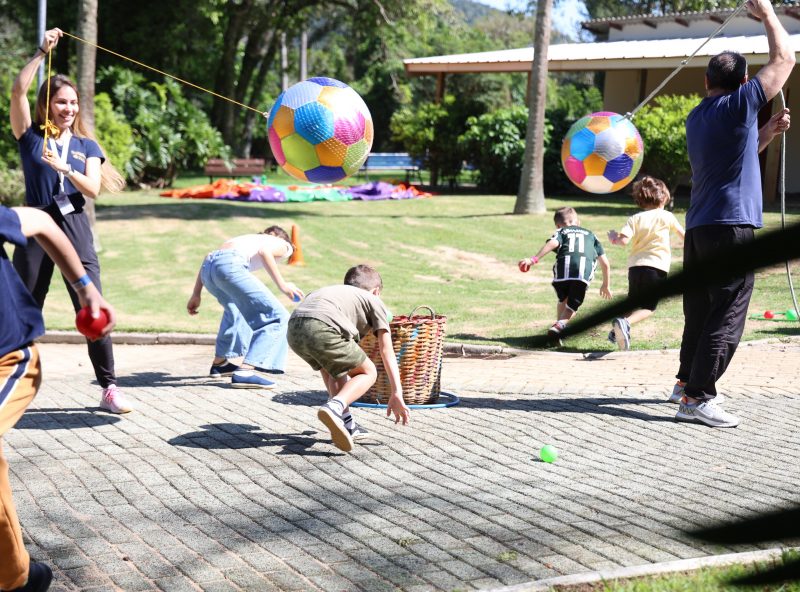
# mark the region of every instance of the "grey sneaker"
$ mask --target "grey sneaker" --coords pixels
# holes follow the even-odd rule
[[[669,397],[667,402],[678,404],[680,404],[685,394],[685,386],[678,383],[676,383],[673,388],[672,392]]]
[[[684,421],[699,422],[712,427],[736,427],[739,423],[739,418],[731,414],[726,412],[716,403],[712,400],[695,404],[681,403],[678,411],[676,415],[676,420]]]
[[[630,349],[630,324],[628,320],[624,318],[616,318],[612,323],[613,331],[615,336],[615,340],[619,350],[626,351]]]
[[[370,432],[365,428],[359,424],[355,423],[352,429],[348,430],[353,440],[368,438],[370,437]]]
[[[318,418],[330,431],[333,444],[338,448],[346,452],[350,452],[353,448],[353,439],[350,433],[346,428],[342,419],[342,415],[333,408],[329,402],[319,408],[318,413]]]

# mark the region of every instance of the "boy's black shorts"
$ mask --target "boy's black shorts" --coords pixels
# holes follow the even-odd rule
[[[552,283],[560,303],[566,300],[567,307],[576,312],[583,302],[585,297],[586,290],[588,286],[585,282],[578,280],[565,280]]]
[[[628,268],[628,297],[638,296],[642,293],[651,289],[667,277],[667,272],[659,269],[648,266],[636,266]],[[653,298],[647,300],[641,304],[640,308],[655,311],[658,304],[658,298]]]

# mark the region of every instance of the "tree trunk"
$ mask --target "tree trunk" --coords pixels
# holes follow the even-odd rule
[[[77,85],[80,98],[80,116],[89,129],[94,130],[94,104],[95,88],[96,48],[93,44],[97,44],[97,20],[98,0],[80,0],[78,16],[78,35],[90,43],[79,43],[77,47]],[[92,232],[95,250],[99,252],[101,247],[96,229],[95,200],[87,198],[85,208]]]
[[[545,110],[547,95],[548,63],[548,48],[550,40],[551,18],[553,0],[540,0],[537,4],[534,45],[534,53],[529,92],[530,96],[529,115],[526,134],[526,143],[522,174],[513,214],[543,213],[546,211],[543,184],[543,171]]]

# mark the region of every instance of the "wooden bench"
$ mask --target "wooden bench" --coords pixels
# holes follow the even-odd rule
[[[223,159],[213,158],[207,161],[204,170],[204,174],[208,175],[210,184],[213,180],[213,177],[246,177],[259,176],[264,174],[266,163],[265,159],[257,158],[233,158],[230,164]]]
[[[412,174],[415,174],[421,185],[422,182],[421,173],[422,168],[420,159],[414,158],[407,153],[370,153],[361,170],[364,176],[368,176],[371,173],[404,172],[407,185]]]

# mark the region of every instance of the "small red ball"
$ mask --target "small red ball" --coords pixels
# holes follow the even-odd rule
[[[100,309],[98,318],[92,318],[90,307],[84,307],[77,313],[76,320],[76,327],[80,333],[92,340],[100,338],[103,329],[109,324],[109,318],[107,313],[104,309]]]
[[[766,311],[765,311],[763,316],[764,316],[765,319],[772,319],[774,318],[774,314],[772,311],[768,310]]]

